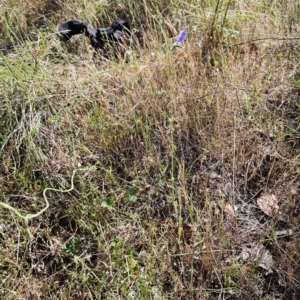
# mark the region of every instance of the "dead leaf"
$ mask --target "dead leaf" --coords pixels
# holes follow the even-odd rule
[[[181,224],[181,226],[177,227],[176,228],[174,231],[174,236],[175,236],[181,240],[186,243],[190,243],[192,239],[193,233],[194,232],[192,226],[189,224],[183,221]]]
[[[265,192],[257,199],[257,203],[260,209],[266,214],[271,217],[273,217],[277,215],[279,210],[278,201],[275,195],[271,193],[267,192]]]
[[[261,256],[259,266],[260,267],[266,270],[268,272],[264,275],[267,275],[273,273],[273,271],[272,269],[274,265],[273,259],[271,254],[270,251],[265,249],[262,253],[260,253]]]
[[[244,246],[241,253],[237,256],[233,257],[234,262],[235,261],[239,261],[241,260],[245,262],[250,259],[251,259],[257,262],[259,267],[267,271],[265,275],[267,275],[273,273],[274,262],[271,254],[269,250],[267,250],[263,245],[256,243],[254,243],[250,245],[244,245]],[[226,262],[233,263],[230,260]]]
[[[223,206],[223,208],[224,212],[233,217],[235,217],[235,213],[234,209],[230,203],[226,202],[225,202]]]

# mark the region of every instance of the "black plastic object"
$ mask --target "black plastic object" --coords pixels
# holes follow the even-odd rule
[[[113,22],[111,26],[104,28],[93,29],[90,25],[79,20],[74,19],[63,23],[58,25],[57,31],[66,42],[73,36],[79,34],[84,34],[88,37],[90,41],[92,46],[96,49],[103,49],[105,42],[112,41],[118,41],[122,37],[124,29],[125,30],[130,33],[130,28],[129,23],[121,19],[117,19]]]

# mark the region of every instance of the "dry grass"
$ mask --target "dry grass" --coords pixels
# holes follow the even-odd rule
[[[299,66],[300,8],[296,1],[211,1],[201,4],[197,1],[144,1],[139,5],[130,0],[114,1],[71,1],[7,1],[0,5],[1,51],[0,62],[0,201],[17,208],[22,214],[35,213],[44,207],[44,188],[69,189],[73,170],[78,169],[74,181],[74,189],[69,193],[47,191],[50,209],[28,223],[33,239],[28,239],[24,223],[8,210],[0,208],[0,298],[12,299],[300,299],[299,234],[299,145]],[[53,33],[58,22],[73,18],[87,20],[95,26],[104,26],[118,16],[130,20],[136,32],[117,57],[110,60],[95,56],[84,37],[76,38],[64,45]],[[279,199],[280,215],[270,219],[259,209],[256,200],[263,191],[270,191]],[[170,48],[179,30],[187,28],[189,35],[183,47],[171,52]]]

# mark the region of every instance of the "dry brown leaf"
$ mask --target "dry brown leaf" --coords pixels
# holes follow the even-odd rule
[[[273,217],[277,215],[279,210],[278,201],[275,195],[271,193],[267,192],[265,192],[257,199],[257,203],[261,210],[266,214],[271,217]]]
[[[273,271],[272,269],[274,265],[273,259],[271,254],[269,250],[263,249],[265,250],[260,253],[260,261],[259,266],[267,271],[266,275],[273,273]]]
[[[235,217],[235,213],[234,209],[230,203],[226,202],[225,202],[223,206],[223,208],[224,212],[233,217]]]
[[[174,232],[174,236],[176,236],[176,238],[183,239],[181,240],[187,243],[190,243],[192,238],[193,232],[194,232],[192,226],[186,222],[183,221],[181,224],[181,227],[176,227],[175,231]]]
[[[274,262],[271,254],[269,250],[267,250],[263,245],[256,243],[254,243],[250,245],[244,245],[244,246],[240,255],[233,257],[233,261],[237,261],[242,260],[246,262],[247,260],[252,259],[257,262],[259,267],[260,267],[267,271],[266,275],[273,273]],[[232,263],[232,260],[227,260],[228,263]]]

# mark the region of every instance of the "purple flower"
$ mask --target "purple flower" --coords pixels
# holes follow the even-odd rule
[[[184,41],[187,35],[187,32],[185,30],[181,30],[178,36],[177,37],[175,44],[179,45],[180,44]]]

